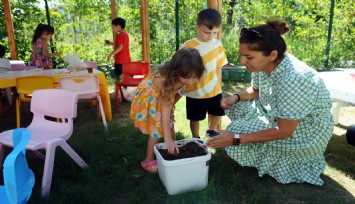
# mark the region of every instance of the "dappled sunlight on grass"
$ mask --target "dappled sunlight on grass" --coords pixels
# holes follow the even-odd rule
[[[327,165],[325,170],[323,174],[331,178],[340,185],[346,189],[350,193],[354,196],[355,196],[355,182],[354,177],[353,175],[349,175],[348,172],[345,172],[334,167]]]

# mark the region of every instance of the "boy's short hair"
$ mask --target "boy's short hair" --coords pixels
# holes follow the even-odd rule
[[[3,58],[5,55],[5,50],[4,45],[3,47],[0,43],[0,58]]]
[[[216,27],[216,28],[220,27],[222,22],[220,13],[217,10],[209,8],[207,9],[201,10],[198,14],[197,21],[197,25],[204,25],[210,30]]]
[[[123,30],[125,28],[126,20],[122,18],[119,17],[112,20],[112,25],[116,25],[114,26],[120,25]]]

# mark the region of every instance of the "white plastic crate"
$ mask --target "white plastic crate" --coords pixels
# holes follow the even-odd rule
[[[164,185],[169,195],[173,195],[188,191],[194,191],[203,189],[207,186],[208,182],[209,161],[211,158],[211,154],[207,152],[207,155],[189,158],[173,160],[165,160],[157,149],[166,149],[165,143],[159,143],[154,146],[154,151],[157,159],[158,167],[158,171],[160,179]],[[196,142],[201,147],[207,150],[197,139],[185,139],[183,140],[176,141],[178,147],[182,146],[191,141]]]

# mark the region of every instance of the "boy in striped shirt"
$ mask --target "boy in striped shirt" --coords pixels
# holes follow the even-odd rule
[[[226,114],[220,105],[220,101],[222,98],[222,91],[221,87],[222,83],[222,68],[227,62],[226,56],[221,42],[216,38],[221,26],[221,16],[219,12],[213,9],[205,9],[199,12],[197,20],[196,29],[198,33],[197,37],[187,41],[181,47],[190,48],[194,48],[198,50],[203,59],[204,64],[207,71],[206,72],[198,83],[188,87],[186,91],[186,107],[187,119],[190,120],[190,126],[193,137],[199,138],[199,121],[206,119],[206,112],[209,116],[208,130],[216,130],[222,116]]]

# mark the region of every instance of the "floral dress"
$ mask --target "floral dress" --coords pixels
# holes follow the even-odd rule
[[[333,125],[333,119],[330,110],[332,103],[330,95],[324,84],[315,71],[288,53],[283,60],[269,77],[265,72],[252,73],[252,86],[259,90],[259,98],[254,100],[238,102],[226,112],[232,121],[227,128],[230,132],[243,134],[254,132],[273,127],[275,127],[277,118],[282,118],[290,120],[298,120],[298,125],[296,129],[290,137],[285,139],[267,142],[250,144],[242,144],[238,146],[231,146],[226,148],[227,154],[241,165],[244,166],[256,167],[260,177],[267,173],[281,183],[288,183],[295,182],[300,183],[305,182],[316,185],[324,185],[320,175],[324,170],[326,163],[323,155],[329,140],[332,135]]]
[[[30,58],[30,64],[31,66],[35,66],[39,68],[47,69],[51,69],[52,68],[52,64],[51,59],[42,55],[43,52],[42,47],[43,41],[40,37],[32,46],[32,50]],[[48,53],[48,50],[47,51]]]
[[[150,75],[145,78],[138,86],[131,104],[130,114],[130,118],[134,120],[134,126],[140,129],[142,133],[147,134],[154,138],[163,138],[163,134],[161,122],[160,99],[161,91],[154,88],[153,80],[155,77],[159,77],[158,73],[157,75]],[[182,88],[177,92],[182,95],[186,89]],[[174,121],[171,121],[172,125]]]

